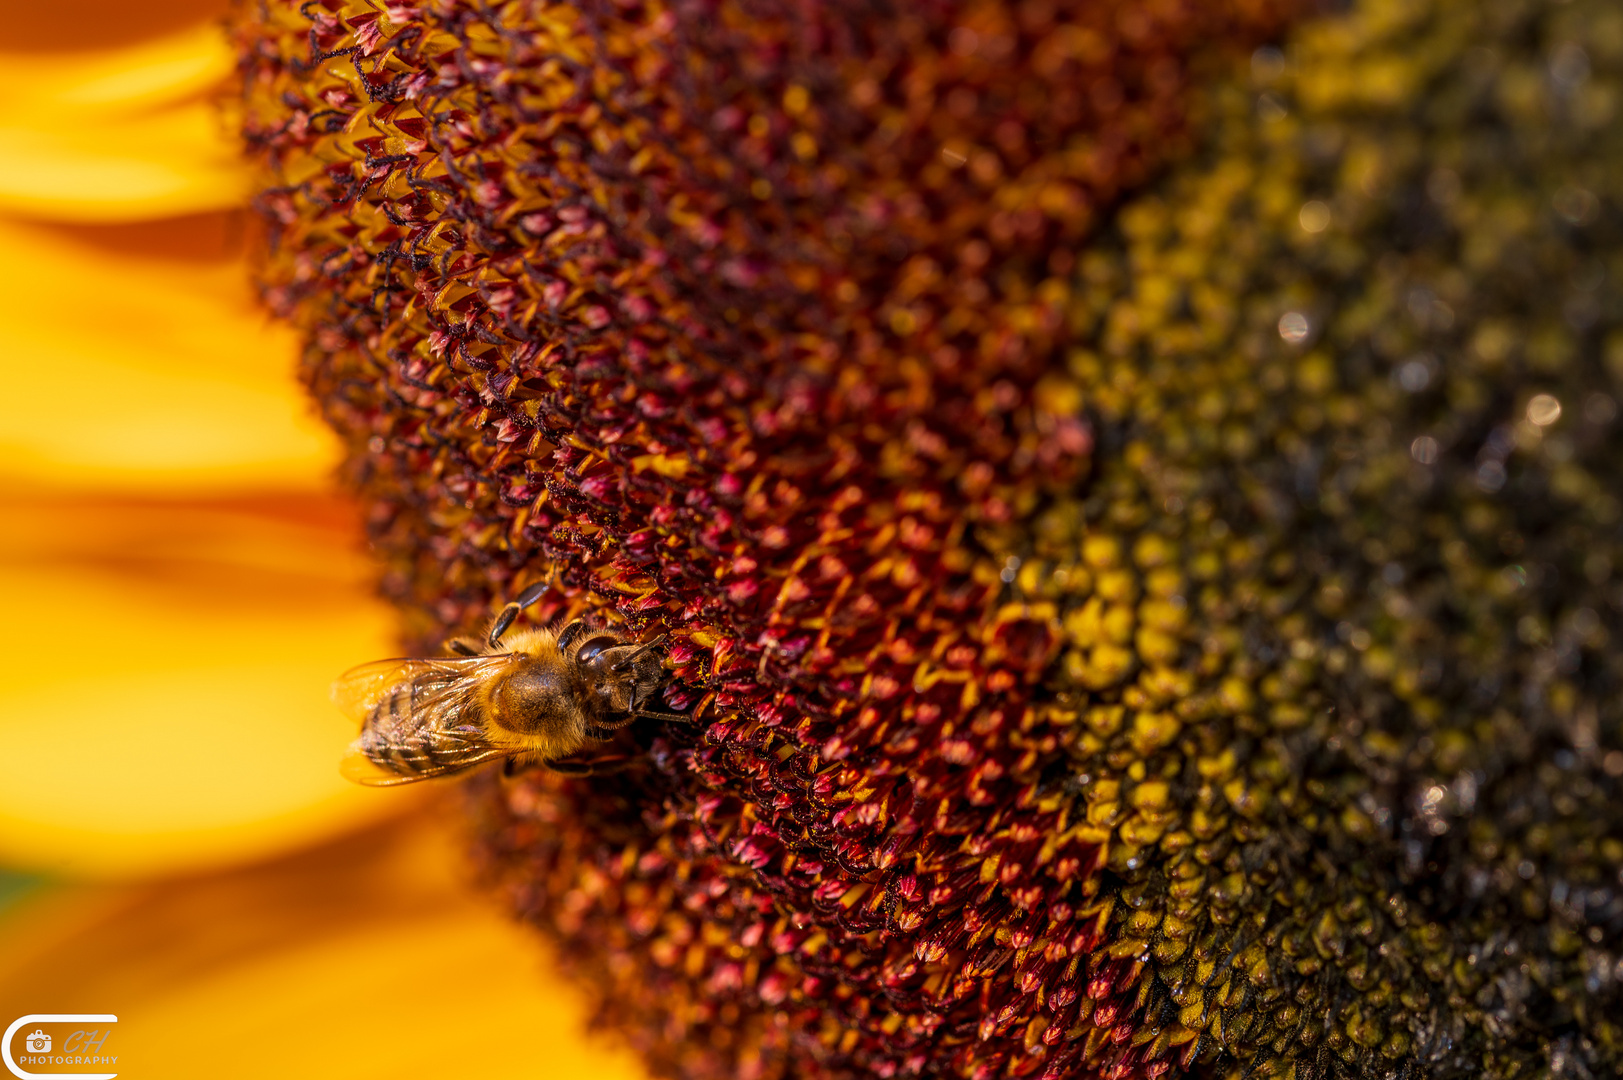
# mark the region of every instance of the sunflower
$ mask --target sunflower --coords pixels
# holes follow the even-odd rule
[[[0,421],[5,659],[0,700],[0,995],[8,1020],[29,1013],[76,1010],[121,1016],[108,1048],[130,1073],[172,1076],[517,1074],[543,1050],[561,1073],[637,1074],[611,1047],[581,1041],[578,1001],[544,974],[546,957],[461,887],[453,842],[437,832],[432,805],[357,790],[337,777],[336,759],[351,734],[325,699],[332,675],[354,661],[394,651],[393,617],[376,599],[355,505],[331,484],[339,449],[292,379],[296,337],[266,320],[249,287],[244,240],[248,173],[217,107],[218,88],[235,63],[210,9],[9,12],[0,44],[0,322],[6,329]],[[424,1001],[459,1000],[446,1023],[425,1028],[414,1019]]]
[[[1607,4],[1364,0],[1321,13],[1282,4],[636,2],[598,5],[326,2],[248,9],[236,25],[245,131],[271,241],[257,267],[268,305],[301,333],[304,380],[340,437],[391,596],[419,644],[469,629],[494,601],[546,581],[538,619],[584,614],[669,643],[669,702],[693,722],[628,729],[645,767],[619,778],[474,783],[489,875],[595,991],[601,1015],[669,1076],[1280,1076],[1614,1075],[1620,1067],[1623,714],[1618,711],[1619,555],[1618,105],[1623,23]]]

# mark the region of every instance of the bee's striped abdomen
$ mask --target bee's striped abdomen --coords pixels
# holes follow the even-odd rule
[[[469,763],[492,749],[477,724],[465,718],[471,711],[465,694],[456,694],[447,700],[443,679],[422,677],[397,683],[375,705],[366,718],[357,744],[363,755],[379,767],[402,776],[420,777],[442,773]]]

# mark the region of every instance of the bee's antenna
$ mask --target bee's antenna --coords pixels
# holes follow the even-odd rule
[[[625,670],[636,658],[656,647],[664,641],[667,635],[661,634],[655,638],[641,645],[629,653],[621,657],[611,670],[617,672]]]
[[[508,603],[498,615],[493,623],[488,640],[490,649],[496,648],[500,639],[511,626],[521,611],[535,603],[551,587],[551,578],[533,583],[518,594],[513,601]]]

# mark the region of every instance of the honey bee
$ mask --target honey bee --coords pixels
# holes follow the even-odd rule
[[[487,762],[504,758],[507,769],[537,763],[571,775],[589,775],[598,763],[574,757],[640,717],[686,720],[684,715],[649,708],[665,681],[663,659],[656,650],[663,637],[638,645],[613,630],[592,628],[577,620],[560,630],[526,629],[507,634],[519,613],[540,598],[549,583],[541,582],[523,591],[495,617],[483,646],[453,638],[446,646],[457,655],[430,659],[388,659],[362,665],[343,674],[333,685],[333,701],[362,726],[340,769],[347,778],[369,786],[390,786],[457,774]]]

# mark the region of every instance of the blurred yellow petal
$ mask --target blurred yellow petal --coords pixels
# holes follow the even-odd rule
[[[249,182],[229,145],[221,146],[217,115],[206,102],[198,102],[126,120],[87,121],[56,130],[0,125],[0,212],[71,221],[124,221],[230,207],[246,203]]]
[[[552,973],[538,941],[467,890],[447,868],[457,864],[453,841],[421,817],[272,864],[211,877],[139,887],[57,890],[23,902],[0,926],[0,1010],[9,1018],[43,1010],[110,1012],[120,1017],[103,1050],[117,1055],[120,1074],[182,1080],[228,1076],[241,1080],[319,1075],[398,1080],[438,1077],[640,1080],[645,1075],[627,1050],[583,1033],[585,1006],[577,990]]]
[[[0,862],[72,876],[149,876],[252,860],[327,838],[411,805],[411,794],[364,791],[342,781],[335,767],[353,732],[325,699],[332,676],[357,661],[391,652],[391,613],[371,595],[369,567],[357,551],[358,523],[327,491],[338,448],[294,382],[295,337],[270,323],[253,301],[240,245],[226,244],[223,215],[113,225],[24,224],[0,219],[0,322],[7,334],[0,369],[9,391],[0,401],[0,587],[6,600],[0,647]],[[217,30],[209,26],[153,42],[88,54],[0,57],[0,212],[24,210],[72,221],[146,217],[239,201],[239,169],[206,96],[232,63]],[[196,248],[199,221],[220,232],[221,243]],[[206,179],[215,161],[232,184]]]
[[[108,119],[203,96],[231,74],[236,62],[218,26],[199,25],[159,39],[111,49],[51,54],[0,52],[0,113],[13,122],[74,114],[75,118]]]
[[[41,3],[28,0],[0,0],[0,54],[35,56],[42,54],[87,53],[165,38],[206,26],[217,26],[228,15],[233,0],[159,0],[134,4],[127,0],[76,0],[72,3]]]
[[[0,222],[0,325],[6,329],[0,372],[8,391],[0,401],[0,475],[80,487],[214,489],[262,486],[323,488],[337,459],[336,440],[317,418],[292,377],[297,345],[292,331],[271,324],[252,300],[243,261],[162,260],[96,247],[50,227]]]
[[[124,221],[217,209],[243,204],[249,191],[247,174],[209,94],[230,72],[234,61],[219,29],[208,25],[153,42],[85,53],[50,55],[0,54],[0,212],[71,221]]]
[[[0,841],[0,863],[78,876],[143,875],[250,860],[329,836],[409,805],[410,795],[357,788],[338,777],[337,763],[354,732],[326,699],[335,673],[354,661],[391,653],[392,615],[368,590],[368,567],[353,545],[358,528],[337,499],[294,495],[193,500],[99,496],[24,496],[12,491],[0,499],[0,590],[7,612],[0,624]]]
[[[217,210],[244,202],[246,174],[211,99],[235,63],[217,25],[194,26],[157,39],[75,52],[58,51],[80,40],[72,16],[61,13],[33,27],[53,52],[0,47],[0,325],[6,333],[0,356],[0,521],[0,651],[0,863],[75,876],[148,876],[238,863],[303,846],[410,807],[419,793],[365,791],[343,782],[335,767],[354,731],[325,700],[332,676],[357,661],[393,652],[391,613],[373,596],[352,513],[327,492],[339,450],[294,381],[295,335],[269,323],[252,298],[240,243],[224,243],[233,220]]]

